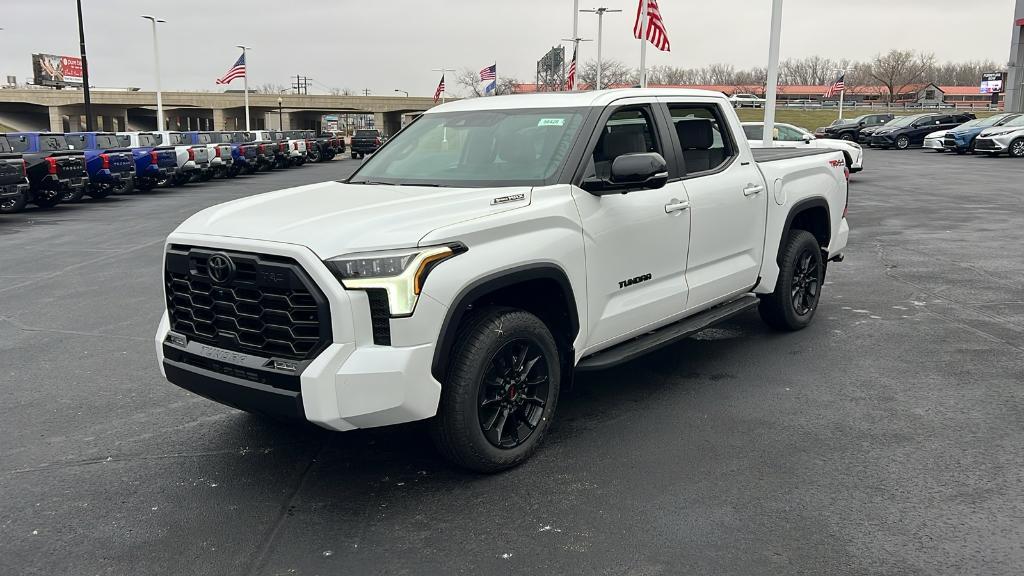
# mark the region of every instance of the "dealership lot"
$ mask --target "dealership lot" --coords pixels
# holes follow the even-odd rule
[[[1024,364],[1024,216],[1019,205],[1024,163],[1014,159],[866,150],[864,173],[853,176],[850,207],[851,241],[846,262],[831,266],[818,320],[802,333],[772,334],[752,313],[616,370],[582,375],[563,399],[547,444],[529,463],[503,474],[483,478],[452,469],[433,453],[420,425],[340,434],[268,422],[191,395],[163,381],[156,366],[152,337],[161,312],[162,239],[177,223],[203,207],[250,194],[347,176],[358,163],[348,159],[236,180],[34,210],[0,219],[0,374],[6,392],[0,418],[0,574],[401,574],[517,572],[631,574],[717,573],[840,574],[1016,573],[1024,562],[1024,504],[1020,494]]]

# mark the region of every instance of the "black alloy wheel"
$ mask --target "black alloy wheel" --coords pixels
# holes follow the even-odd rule
[[[816,308],[820,290],[820,276],[818,268],[818,260],[812,249],[805,248],[797,257],[791,285],[793,308],[797,315],[805,316]]]
[[[846,141],[851,141],[854,139],[852,134],[848,133],[845,133],[841,134],[840,139]]]
[[[493,446],[503,449],[515,448],[527,441],[537,428],[545,412],[550,383],[547,358],[536,342],[520,338],[507,343],[492,356],[479,389],[478,417],[483,434]]]

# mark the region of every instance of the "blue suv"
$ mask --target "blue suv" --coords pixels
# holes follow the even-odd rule
[[[970,121],[947,131],[943,140],[943,147],[947,150],[954,151],[958,154],[963,154],[974,151],[975,138],[987,128],[1001,126],[1022,115],[1013,113],[1004,113]]]

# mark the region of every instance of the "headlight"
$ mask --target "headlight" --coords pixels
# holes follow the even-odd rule
[[[370,290],[377,289],[386,291],[391,317],[406,317],[413,313],[426,278],[434,267],[441,262],[465,251],[466,247],[460,243],[440,246],[351,254],[328,259],[324,262],[347,290]]]

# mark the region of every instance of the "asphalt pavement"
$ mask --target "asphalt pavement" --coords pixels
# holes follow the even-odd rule
[[[503,474],[480,477],[449,467],[435,455],[421,425],[341,433],[279,424],[206,401],[165,382],[157,369],[152,338],[162,309],[161,254],[163,239],[180,221],[203,207],[258,192],[344,177],[358,164],[348,158],[282,172],[0,216],[0,575],[538,574],[666,575],[685,574],[1009,575],[1024,572],[1024,258],[1023,161],[913,151],[866,152],[866,171],[853,178],[849,218],[853,229],[846,262],[831,266],[816,323],[800,333],[774,334],[750,313],[665,350],[605,372],[582,374],[563,396],[549,438],[529,463]]]

